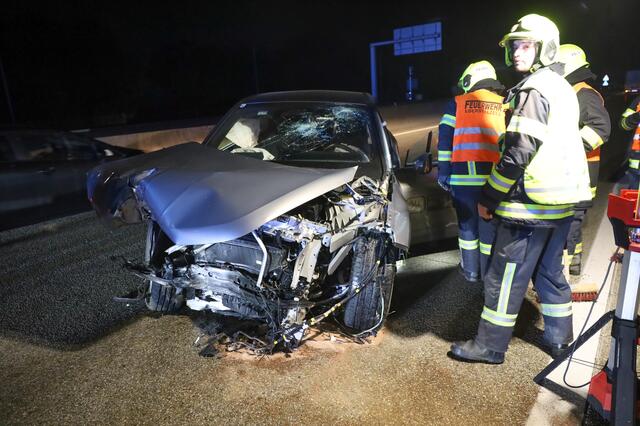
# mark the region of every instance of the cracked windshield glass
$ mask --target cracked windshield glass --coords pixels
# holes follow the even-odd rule
[[[372,137],[370,114],[363,108],[352,106],[337,106],[293,104],[242,105],[226,124],[222,132],[218,133],[220,140],[211,140],[206,143],[235,154],[242,154],[269,161],[317,161],[359,163],[368,163],[372,155]]]

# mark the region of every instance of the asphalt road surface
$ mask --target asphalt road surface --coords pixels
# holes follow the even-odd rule
[[[193,343],[201,331],[193,315],[157,316],[145,313],[141,307],[112,302],[110,297],[133,290],[140,281],[122,269],[120,256],[133,259],[141,257],[144,231],[140,225],[110,231],[90,213],[1,233],[0,344],[0,423],[21,424],[44,420],[48,423],[161,423],[230,422],[235,424],[348,423],[464,423],[523,424],[539,390],[531,379],[548,361],[548,355],[540,348],[539,313],[533,301],[526,303],[520,316],[517,332],[504,366],[458,363],[445,356],[452,341],[473,336],[482,306],[481,288],[463,281],[455,269],[458,261],[456,251],[410,258],[398,274],[390,319],[381,334],[368,344],[348,343],[336,335],[339,341],[307,346],[291,357],[277,356],[261,359],[224,353],[214,358],[200,357]]]
[[[478,424],[509,425],[526,423],[540,390],[531,380],[550,360],[541,343],[541,314],[531,294],[523,306],[505,363],[500,366],[458,363],[446,356],[452,342],[473,337],[483,302],[480,286],[465,282],[457,273],[458,252],[448,251],[411,258],[399,269],[389,318],[381,333],[369,343],[355,344],[330,330],[310,341],[289,358],[282,355],[260,358],[224,352],[215,357],[202,357],[194,343],[201,333],[202,318],[194,315],[154,316],[136,304],[129,306],[113,302],[111,298],[134,290],[140,281],[121,268],[122,258],[141,259],[145,232],[141,225],[109,230],[91,212],[0,233],[0,424],[117,424],[121,423],[152,424],[222,423],[233,424]],[[560,417],[546,419],[552,424],[573,424],[579,421],[582,407],[578,404]]]

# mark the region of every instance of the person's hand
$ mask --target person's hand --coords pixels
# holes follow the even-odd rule
[[[440,187],[447,192],[451,192],[450,180],[449,176],[439,176],[437,182]]]
[[[492,219],[493,218],[493,214],[492,213],[488,208],[481,204],[478,204],[477,207],[478,213],[481,218],[488,221]]]

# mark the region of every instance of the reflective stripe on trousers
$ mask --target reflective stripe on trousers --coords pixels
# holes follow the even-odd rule
[[[480,197],[482,190],[482,186],[452,186],[452,197],[458,220],[459,234],[459,241],[461,264],[466,274],[473,276],[482,278],[487,269],[490,254],[495,232],[495,227],[494,223],[485,221],[478,216],[477,209],[477,202]]]
[[[543,305],[543,313],[545,324],[544,338],[549,343],[568,343],[572,341],[571,291],[562,271],[562,253],[568,233],[570,220],[563,220],[554,228],[528,227],[513,226],[502,222],[498,224],[491,263],[484,278],[485,294],[485,302],[476,338],[478,342],[497,352],[503,352],[507,350],[514,326],[528,286],[529,280],[533,278],[534,285]]]

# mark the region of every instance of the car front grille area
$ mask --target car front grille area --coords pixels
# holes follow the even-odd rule
[[[262,265],[263,259],[263,252],[255,241],[239,240],[230,241],[214,244],[196,255],[195,258],[196,263],[202,263],[222,265],[228,264],[240,268],[244,269],[251,273],[258,274]],[[287,249],[266,245],[267,251],[269,254],[269,264],[268,273],[281,267],[286,260],[287,254]]]

